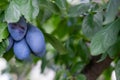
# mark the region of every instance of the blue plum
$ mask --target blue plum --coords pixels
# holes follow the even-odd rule
[[[13,47],[14,53],[17,58],[21,60],[28,60],[30,57],[30,51],[31,53],[30,49],[27,44],[25,40],[25,39],[20,40],[22,41],[17,41],[15,42]]]
[[[46,47],[44,37],[42,32],[36,27],[31,24],[28,23],[27,26],[28,24],[28,30],[26,36],[26,40],[34,55],[41,57],[43,57],[44,56],[46,51]]]
[[[27,24],[25,19],[23,18],[25,17],[21,17],[19,21],[15,23],[8,23],[8,29],[10,33],[10,34],[14,40],[19,41],[19,40],[23,39],[23,38],[25,35],[27,31]]]
[[[14,42],[11,36],[9,36],[8,39],[8,44],[9,42],[7,49],[6,47],[6,51],[9,51],[12,47]]]

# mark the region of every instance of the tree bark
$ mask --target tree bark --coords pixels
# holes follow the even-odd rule
[[[104,60],[100,62],[97,63],[97,62],[100,58],[100,56],[95,56],[97,57],[92,57],[92,58],[89,64],[84,68],[83,73],[86,75],[87,79],[88,80],[96,80],[105,69],[109,67],[111,62],[113,62],[111,61],[113,60],[108,57]]]

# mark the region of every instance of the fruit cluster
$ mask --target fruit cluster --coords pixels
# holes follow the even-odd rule
[[[21,60],[26,60],[30,58],[30,53],[32,53],[37,56],[39,57],[43,57],[45,54],[46,49],[44,37],[42,32],[36,27],[29,23],[26,23],[26,19],[25,21],[24,17],[21,17],[19,21],[15,23],[8,23],[8,30],[10,34],[9,39],[8,37],[9,41],[9,44],[7,48],[7,51],[9,51],[12,46],[13,48],[13,50],[16,57]]]

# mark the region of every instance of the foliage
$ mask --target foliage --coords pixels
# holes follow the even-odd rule
[[[33,63],[35,63],[39,60],[42,60],[42,70],[44,71],[45,67],[47,66],[54,69],[56,71],[56,75],[55,80],[86,80],[86,78],[84,74],[83,75],[83,70],[85,66],[89,64],[92,56],[95,56],[102,55],[99,61],[103,61],[108,56],[111,58],[116,65],[115,69],[117,78],[117,80],[120,80],[119,76],[120,70],[119,68],[120,64],[119,54],[120,50],[120,26],[119,28],[120,22],[119,14],[120,4],[120,0],[109,0],[108,2],[104,3],[96,3],[91,1],[88,3],[83,3],[75,5],[72,5],[65,0],[1,0],[0,3],[0,57],[4,57],[5,59],[9,61],[14,58],[15,58],[12,49],[8,52],[6,52],[6,48],[8,45],[8,38],[9,34],[7,28],[7,24],[9,23],[13,23],[17,22],[20,18],[22,16],[24,16],[27,22],[31,23],[37,26],[44,34],[46,42],[47,52],[46,50],[46,55],[42,58],[34,58],[34,55],[33,58]],[[108,67],[110,68],[107,68],[105,73],[102,74],[109,80],[111,79],[107,77],[107,72],[108,72],[110,76],[111,74],[114,69],[110,70],[111,66]],[[48,44],[50,44],[53,48],[49,47]],[[16,59],[16,61],[20,61],[18,60]]]

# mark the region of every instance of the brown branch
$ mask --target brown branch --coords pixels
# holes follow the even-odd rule
[[[97,63],[97,62],[100,58],[100,56],[95,56],[97,57],[92,57],[92,58],[89,64],[84,68],[83,73],[86,75],[87,79],[88,80],[96,80],[105,69],[109,67],[111,62],[112,62],[112,58],[111,60],[108,56],[104,61],[100,62]]]

